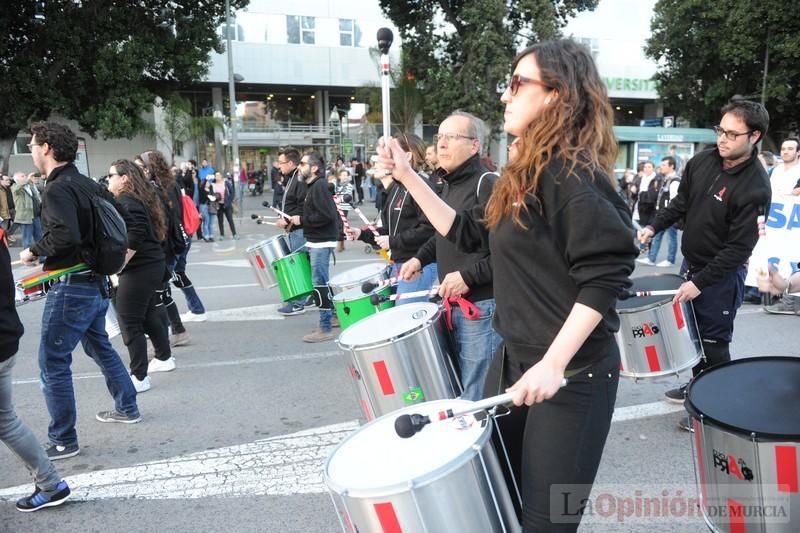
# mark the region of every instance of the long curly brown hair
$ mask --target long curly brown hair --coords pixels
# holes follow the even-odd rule
[[[157,196],[158,193],[154,186],[148,181],[140,167],[129,160],[121,159],[111,163],[118,174],[127,176],[128,180],[121,185],[122,191],[139,200],[146,208],[151,222],[153,226],[153,231],[158,241],[163,241],[166,236],[166,216],[162,203]]]
[[[612,175],[618,146],[613,131],[613,114],[605,85],[600,77],[589,51],[582,45],[568,39],[538,43],[523,50],[512,63],[512,71],[523,57],[534,53],[542,81],[557,92],[558,97],[531,122],[516,144],[516,155],[506,166],[495,186],[486,208],[485,222],[490,229],[495,229],[501,220],[510,215],[517,226],[525,228],[521,218],[521,211],[528,208],[523,200],[528,195],[535,197],[543,169],[555,158],[564,159],[566,171],[561,178],[565,179],[579,167],[591,173],[601,171],[613,186]]]
[[[173,207],[169,196],[170,192],[175,188],[176,181],[164,156],[159,150],[150,150],[142,153],[139,157],[149,173],[149,178],[156,183],[164,199],[171,208]]]

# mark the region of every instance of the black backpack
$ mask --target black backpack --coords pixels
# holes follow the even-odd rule
[[[123,268],[128,248],[127,229],[124,220],[113,204],[96,193],[91,199],[92,223],[92,247],[82,253],[85,262],[91,266],[93,271],[103,275],[117,274]]]
[[[182,254],[189,247],[189,237],[184,229],[182,207],[180,204],[180,190],[176,188],[178,195],[178,206],[169,207],[169,198],[165,195],[158,194],[162,201],[163,206],[166,211],[167,219],[167,233],[166,238],[167,252],[175,256]]]

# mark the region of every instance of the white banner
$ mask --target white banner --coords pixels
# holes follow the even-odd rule
[[[746,285],[757,287],[757,277],[760,271],[765,272],[769,264],[776,266],[781,275],[788,278],[793,272],[797,270],[800,259],[800,196],[781,196],[773,199],[766,221],[765,235],[761,236],[753,251],[749,262]]]

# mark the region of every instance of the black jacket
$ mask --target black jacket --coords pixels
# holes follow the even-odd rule
[[[577,167],[570,176],[562,159],[554,159],[543,169],[536,198],[529,195],[524,199],[527,209],[520,212],[525,228],[517,227],[509,217],[501,221],[495,231],[489,232],[481,221],[483,210],[480,206],[457,214],[448,237],[463,249],[475,249],[490,244],[496,310],[493,327],[501,335],[511,358],[533,365],[542,358],[560,330],[575,303],[580,303],[597,311],[603,318],[571,360],[568,368],[577,369],[606,357],[614,348],[614,334],[619,328],[619,319],[615,309],[618,293],[631,286],[629,276],[634,268],[634,260],[638,253],[629,211],[609,180],[601,171],[592,174]]]
[[[413,257],[422,245],[434,235],[435,230],[404,186],[398,182],[393,182],[387,190],[381,192],[385,195],[381,210],[381,219],[382,225],[377,232],[382,235],[389,235],[389,247],[393,261],[400,263],[404,262]],[[370,244],[375,244],[375,236],[369,229],[361,232],[359,239]],[[430,186],[429,181],[424,180]]]
[[[280,208],[282,211],[290,216],[301,215],[301,219],[304,212],[303,203],[307,197],[308,187],[303,178],[298,168],[290,176],[284,177],[285,190],[282,204]],[[300,226],[296,226],[292,229],[298,229],[304,227],[304,222]]]
[[[110,192],[89,178],[80,174],[76,167],[70,163],[53,170],[47,178],[42,197],[42,208],[41,219],[43,227],[43,237],[31,247],[31,252],[38,256],[46,256],[44,270],[51,270],[69,267],[84,261],[81,251],[90,251],[92,247],[92,215],[91,198],[98,194],[109,201],[116,207],[127,224],[129,223],[127,212],[118,203]]]
[[[121,274],[127,273],[143,267],[147,267],[160,264],[164,265],[165,257],[161,241],[156,237],[149,213],[144,204],[138,199],[124,192],[118,197],[118,201],[128,214],[127,221],[128,248],[137,251],[126,265]]]
[[[460,250],[457,246],[437,233],[415,254],[423,266],[436,261],[440,280],[450,273],[458,270],[470,291],[463,297],[474,302],[493,298],[492,283],[492,272],[488,244],[468,253]],[[443,176],[444,185],[440,197],[457,212],[470,211],[474,208],[484,209],[498,175],[492,173],[480,163],[479,155],[475,154],[452,172]],[[480,190],[477,189],[480,180]]]
[[[324,178],[316,178],[307,188],[307,195],[302,203],[303,211],[301,219],[305,240],[312,243],[338,241],[341,237],[340,225],[341,221],[328,184]]]
[[[17,353],[20,339],[24,332],[24,328],[17,314],[15,299],[15,284],[11,267],[9,251],[4,238],[0,242],[0,358],[0,362],[6,361]]]
[[[752,157],[733,168],[723,169],[723,161],[716,147],[698,153],[686,164],[677,195],[666,208],[659,211],[652,224],[653,231],[658,232],[684,219],[684,232],[681,244],[682,253],[693,275],[691,280],[700,290],[719,281],[728,273],[747,262],[758,239],[757,217],[768,213],[771,196],[771,190],[768,175],[756,158],[757,150],[753,150]]]

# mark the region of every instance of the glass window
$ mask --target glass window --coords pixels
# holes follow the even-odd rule
[[[339,19],[340,45],[343,46],[354,46],[354,37],[353,33],[355,22],[351,19]]]
[[[287,27],[287,42],[291,44],[300,44],[300,23],[299,18],[301,17],[287,15],[286,21]]]
[[[242,25],[236,24],[231,35],[231,41],[244,41],[245,32]],[[227,32],[228,26],[224,23],[220,28],[220,35],[223,40],[227,40]]]
[[[266,16],[254,13],[242,13],[237,20],[241,25],[239,26],[240,36],[240,40],[259,43],[268,42],[268,20]]]
[[[308,17],[304,16],[301,17],[302,27],[302,39],[304,44],[315,44],[315,17]]]

